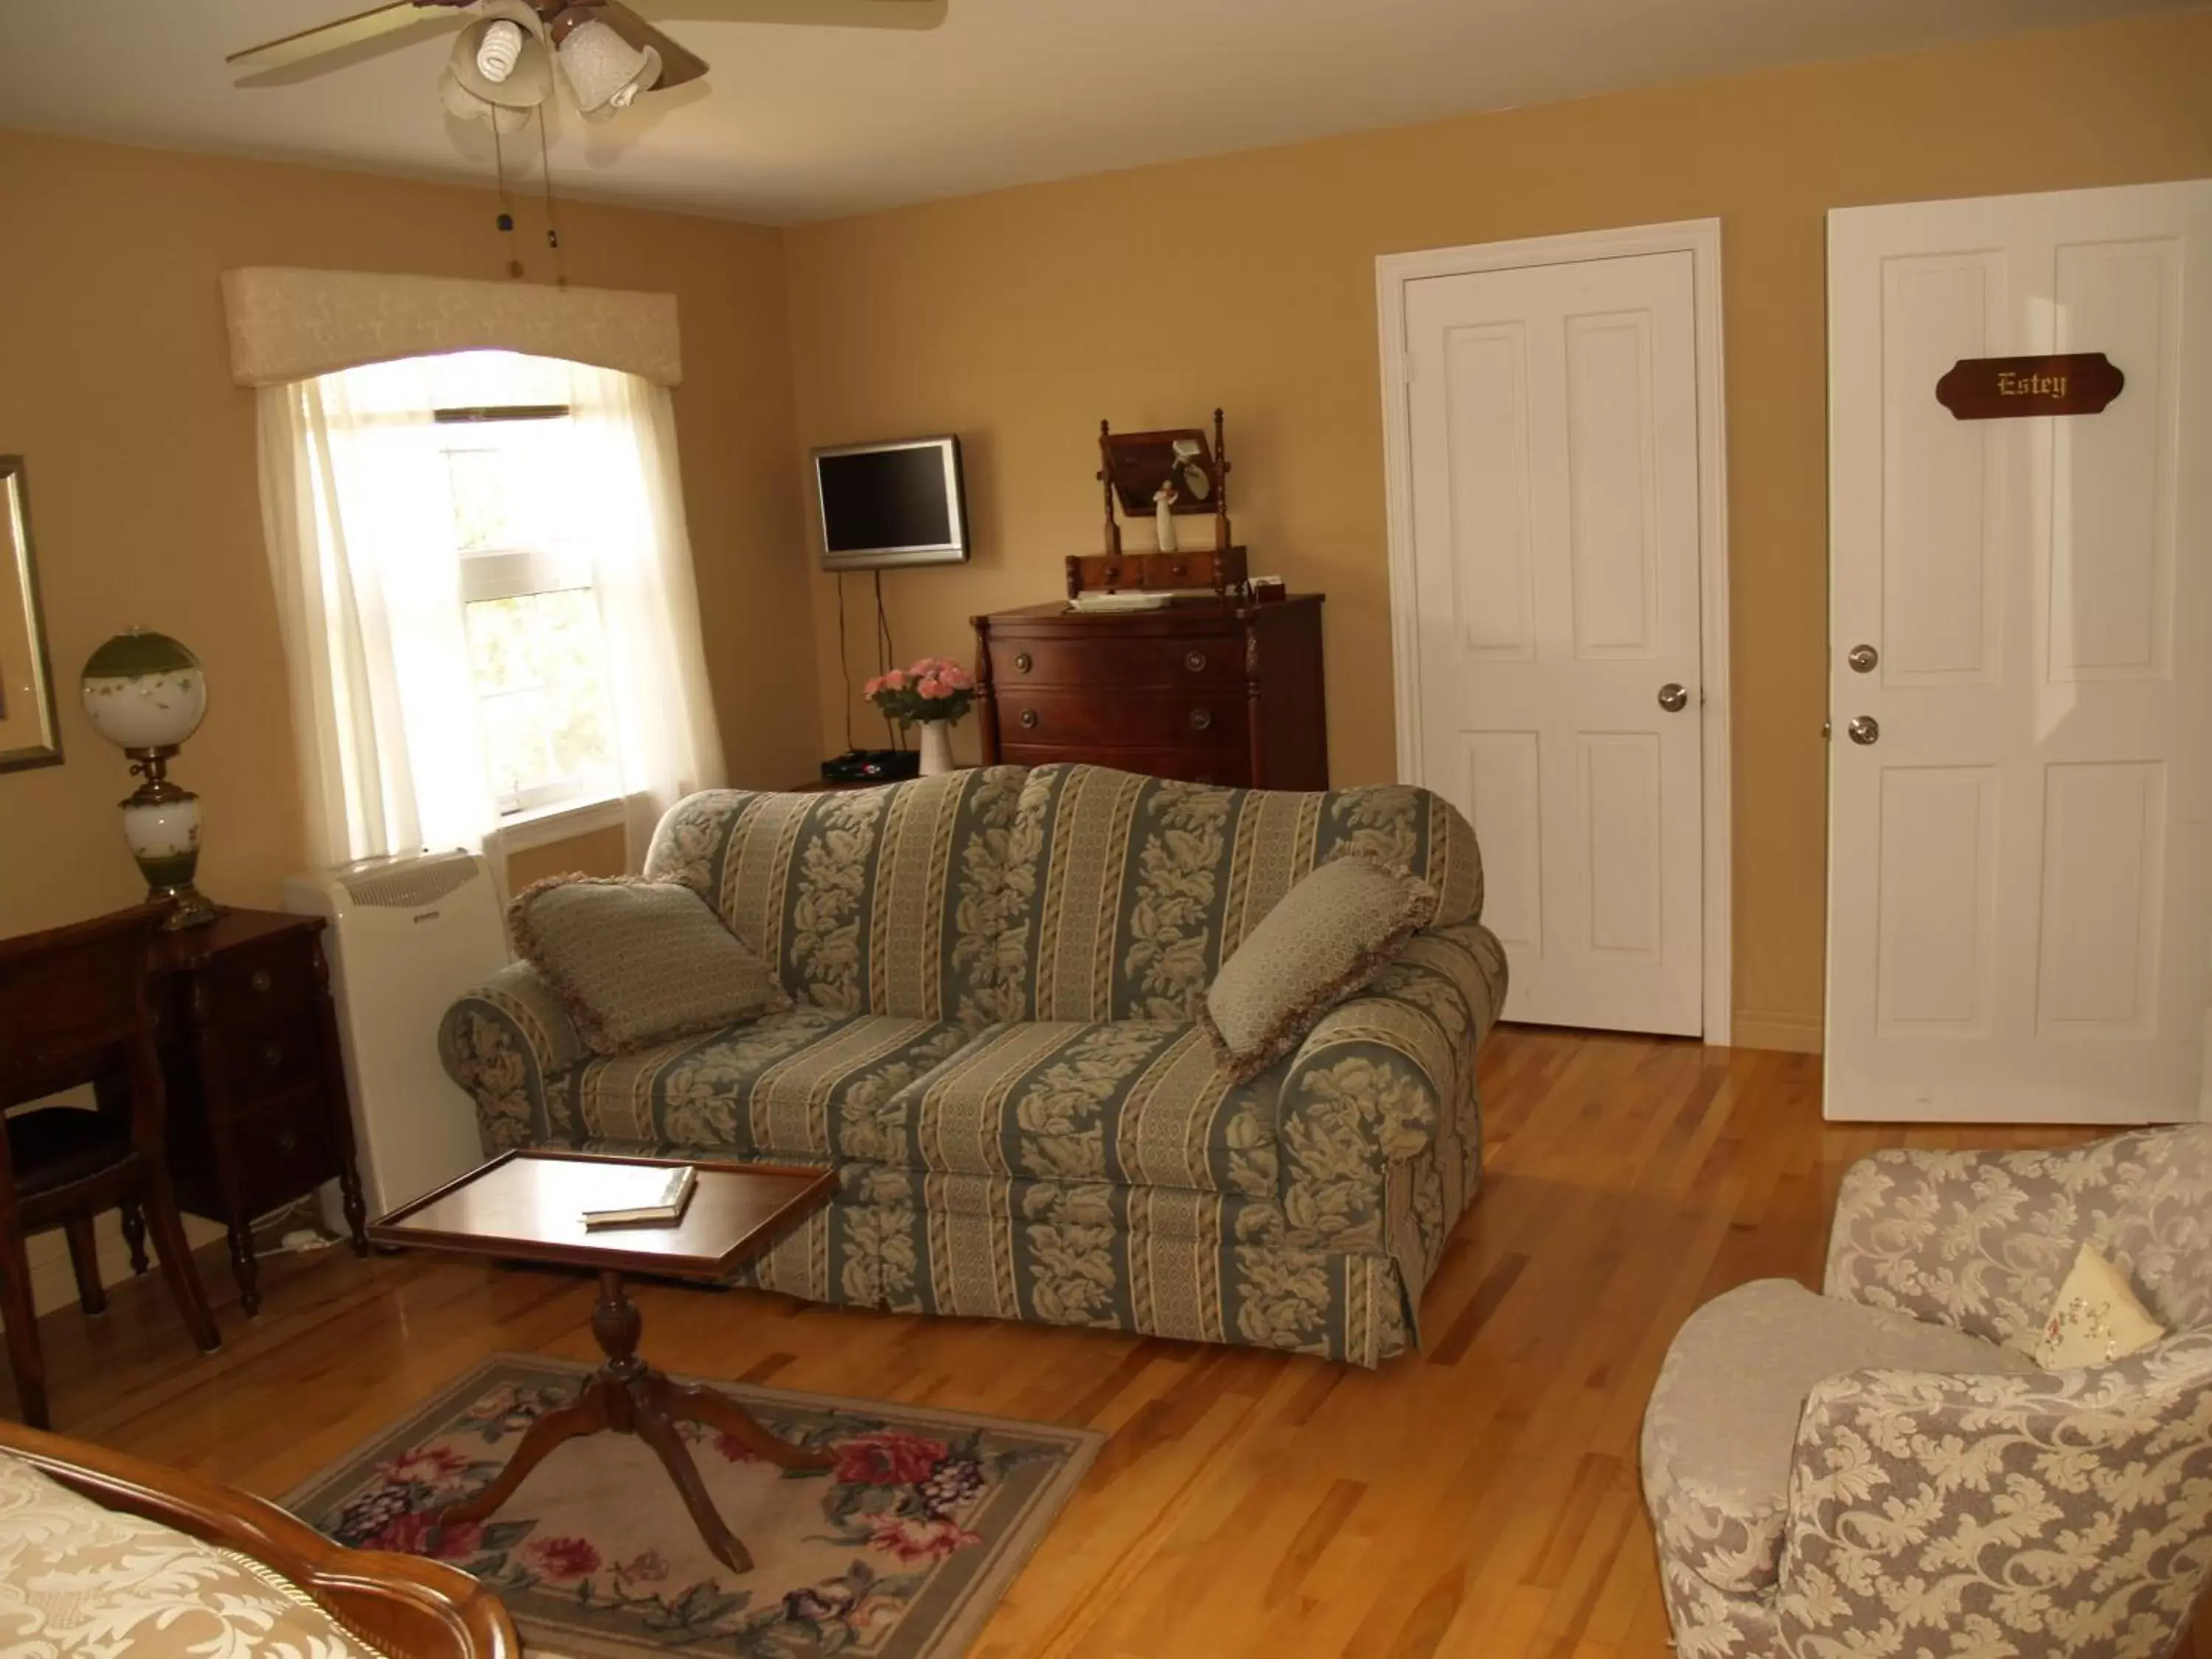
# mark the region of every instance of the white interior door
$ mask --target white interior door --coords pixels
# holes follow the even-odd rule
[[[1693,256],[1686,250],[1422,278],[1406,284],[1412,561],[1418,606],[1420,778],[1466,811],[1480,833],[1487,875],[1486,920],[1505,944],[1513,980],[1505,1014],[1518,1021],[1686,1035],[1701,1032],[1703,897],[1698,359]]]
[[[1831,1117],[2092,1122],[2194,1120],[2202,1109],[2208,980],[2208,777],[2212,738],[2212,184],[2185,184],[1838,211],[1829,221],[1832,550],[1830,865],[1826,1108]],[[1960,359],[2101,351],[2126,375],[2124,391],[2100,414],[1962,421],[1936,400],[1936,381]]]

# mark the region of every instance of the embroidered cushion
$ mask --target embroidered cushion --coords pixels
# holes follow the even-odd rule
[[[108,1659],[171,1659],[174,1655],[220,1654],[232,1659],[380,1659],[378,1650],[347,1631],[302,1590],[260,1563],[146,1519],[105,1509],[16,1458],[0,1455],[0,1582],[9,1589],[0,1599],[0,1650],[9,1654],[100,1655]]]
[[[2038,1364],[2046,1371],[2106,1364],[2149,1347],[2167,1334],[2143,1309],[2125,1277],[2094,1245],[2081,1244],[2069,1274],[2060,1289],[2034,1353]]]
[[[675,883],[563,875],[537,883],[514,897],[508,919],[517,948],[559,997],[588,1048],[604,1056],[724,1026],[790,1006],[758,954],[731,932],[692,889]]]
[[[1255,1076],[1296,1045],[1332,1007],[1364,988],[1389,963],[1410,936],[1436,916],[1439,895],[1429,884],[1366,859],[1346,856],[1320,866],[1307,875],[1263,918],[1223,965],[1206,995],[1201,1021],[1223,1069],[1239,1081]]]

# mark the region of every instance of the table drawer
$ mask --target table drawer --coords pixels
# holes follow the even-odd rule
[[[1029,686],[1084,686],[1103,692],[1127,689],[1242,688],[1244,681],[1243,644],[1241,635],[1102,635],[1094,639],[994,637],[989,647],[994,689],[1002,696]]]
[[[316,1011],[311,1008],[226,1023],[213,1031],[210,1039],[218,1051],[222,1076],[229,1099],[238,1108],[248,1107],[281,1093],[307,1086],[321,1086],[325,1078],[322,1025]]]
[[[201,970],[205,1018],[223,1021],[257,1018],[313,1006],[320,993],[314,970],[314,937],[304,930],[264,941],[253,946],[224,952]]]
[[[319,1087],[287,1094],[235,1117],[221,1133],[227,1133],[244,1211],[248,1215],[267,1211],[301,1196],[339,1174],[339,1160],[328,1121],[326,1101]]]
[[[1141,749],[1119,749],[1085,745],[1008,744],[1003,747],[1002,759],[1005,764],[1032,768],[1052,763],[1084,763],[1146,775],[1207,784],[1246,787],[1249,784],[1249,756],[1243,750],[1205,747],[1168,747]]]
[[[1137,748],[1237,747],[1245,743],[1246,699],[1243,690],[1120,694],[1067,689],[1024,688],[997,696],[999,729],[1001,744],[1085,744]]]

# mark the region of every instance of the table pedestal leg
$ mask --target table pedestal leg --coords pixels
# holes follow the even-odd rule
[[[438,1513],[436,1527],[486,1519],[507,1502],[546,1455],[569,1439],[605,1431],[635,1434],[653,1449],[672,1479],[709,1551],[736,1572],[750,1571],[752,1560],[716,1511],[676,1425],[690,1421],[727,1434],[748,1451],[784,1469],[829,1469],[835,1456],[792,1445],[773,1434],[738,1402],[708,1389],[675,1382],[635,1358],[642,1320],[616,1271],[600,1273],[600,1293],[591,1323],[607,1362],[584,1383],[575,1401],[545,1414],[532,1425],[497,1479],[483,1491]]]

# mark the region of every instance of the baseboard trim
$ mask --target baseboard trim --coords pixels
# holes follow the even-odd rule
[[[1824,1020],[1819,1016],[1766,1011],[1736,1009],[1734,1017],[1733,1038],[1734,1047],[1809,1054],[1823,1052]]]

